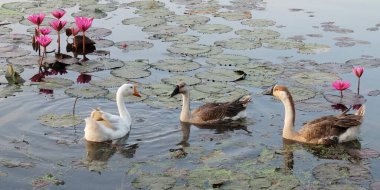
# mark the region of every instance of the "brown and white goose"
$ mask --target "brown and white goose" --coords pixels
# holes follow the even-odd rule
[[[284,104],[285,110],[285,115],[283,133],[283,138],[303,143],[316,144],[327,144],[340,143],[349,141],[357,139],[360,131],[360,126],[365,113],[365,106],[363,105],[359,108],[355,114],[349,114],[343,113],[338,115],[334,115],[324,116],[320,118],[307,122],[298,132],[294,130],[295,114],[295,108],[292,96],[288,90],[285,86],[275,85],[269,89],[263,92],[263,93],[267,95],[271,95],[279,99]]]
[[[189,90],[184,82],[180,82],[170,96],[172,97],[178,94],[182,94],[182,108],[180,116],[180,121],[195,124],[211,124],[216,123],[227,120],[235,120],[246,117],[246,108],[251,99],[249,95],[242,96],[234,101],[222,103],[207,103],[203,105],[192,111],[190,111],[190,95]]]

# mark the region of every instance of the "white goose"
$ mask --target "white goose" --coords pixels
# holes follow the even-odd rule
[[[349,114],[343,113],[338,115],[334,115],[324,116],[320,118],[310,121],[304,124],[303,128],[298,131],[294,131],[295,113],[295,108],[292,96],[288,90],[285,86],[276,85],[265,91],[264,90],[264,94],[273,96],[279,99],[284,104],[285,110],[285,115],[283,133],[282,135],[284,139],[292,140],[303,143],[314,144],[327,144],[340,143],[358,139],[360,130],[360,126],[364,117],[365,111],[365,106],[363,105],[357,110],[355,114]]]
[[[177,94],[181,94],[183,103],[181,112],[180,117],[180,121],[189,123],[202,125],[203,124],[215,124],[222,121],[227,120],[235,120],[246,117],[246,108],[251,99],[252,98],[248,95],[243,96],[235,100],[230,102],[216,103],[207,103],[197,108],[190,112],[190,94],[185,82],[180,82],[170,96],[172,97]]]
[[[131,128],[131,124],[132,120],[130,115],[124,104],[124,96],[129,95],[133,95],[139,97],[141,97],[137,89],[136,85],[130,84],[123,84],[117,91],[116,95],[116,99],[118,110],[120,115],[115,115],[102,111],[98,108],[93,111],[89,117],[85,118],[86,125],[84,130],[85,134],[84,138],[88,141],[98,142],[102,142],[116,139],[120,138],[124,136],[129,132]]]

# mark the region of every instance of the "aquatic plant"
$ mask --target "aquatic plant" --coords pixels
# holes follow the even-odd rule
[[[92,76],[88,74],[83,73],[79,73],[81,74],[77,77],[77,83],[87,83],[91,81]]]
[[[351,86],[349,82],[348,81],[344,81],[338,80],[334,82],[333,81],[332,85],[335,89],[340,91],[340,96],[343,97],[343,90],[345,90],[349,88]]]
[[[43,21],[45,17],[45,14],[41,13],[37,13],[39,14],[34,14],[27,17],[28,20],[34,24],[37,25],[36,33],[33,37],[32,40],[33,38],[33,45],[35,41],[37,36],[39,36],[39,35],[38,31],[39,33],[40,26]],[[39,56],[40,54],[40,47],[37,43],[36,46],[39,52]]]
[[[50,44],[52,40],[49,36],[45,35],[41,35],[43,36],[37,36],[36,39],[39,44],[44,47],[44,51],[42,56],[41,57],[40,62],[40,66],[42,66],[43,62],[43,58],[46,57],[46,47]]]
[[[358,77],[358,81],[357,94],[359,94],[360,86],[360,79],[364,71],[364,68],[359,66],[358,67],[354,67],[352,70],[354,74]]]
[[[88,60],[85,56],[85,33],[91,26],[94,18],[80,17],[76,16],[75,19],[75,23],[80,31],[82,31],[83,35],[83,41],[82,39],[83,45],[83,57],[82,61],[86,61]]]
[[[66,11],[62,9],[58,9],[56,10],[51,12],[52,15],[59,20],[59,19],[65,15]]]
[[[39,29],[39,33],[43,35],[47,35],[50,34],[51,30],[51,29],[47,27],[45,28],[41,28]]]
[[[58,56],[60,53],[60,32],[66,24],[66,21],[60,20],[55,20],[49,23],[52,28],[57,31],[58,38],[57,43],[58,41]]]

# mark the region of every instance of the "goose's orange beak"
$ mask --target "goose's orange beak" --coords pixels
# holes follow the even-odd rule
[[[134,96],[141,97],[141,95],[139,93],[137,89],[137,85],[134,85],[133,92],[134,90],[133,94]]]

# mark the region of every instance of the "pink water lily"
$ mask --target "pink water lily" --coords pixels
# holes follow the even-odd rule
[[[43,21],[45,17],[45,14],[41,13],[37,13],[39,14],[35,14],[28,16],[28,18],[27,19],[39,27]]]
[[[94,18],[82,17],[75,16],[75,23],[80,31],[82,31],[83,35],[83,42],[82,46],[83,52],[83,57],[82,61],[86,61],[88,60],[85,55],[85,32],[92,24]]]
[[[49,36],[45,35],[47,36],[41,35],[43,36],[37,36],[36,39],[40,45],[46,48],[51,42],[52,40]]]
[[[39,31],[42,35],[48,35],[51,31],[52,30],[48,27],[44,28],[40,28]]]
[[[364,68],[359,66],[358,67],[354,67],[352,70],[354,74],[358,77],[358,83],[357,92],[359,95],[360,87],[360,79],[364,71]]]
[[[58,39],[57,38],[58,46],[58,54],[60,54],[60,32],[66,24],[66,21],[60,20],[55,20],[49,23],[53,29],[57,31]]]
[[[66,11],[62,9],[58,9],[56,10],[51,12],[51,13],[55,18],[59,19],[63,17],[65,15]]]
[[[349,89],[348,88],[351,86],[350,83],[351,82],[338,80],[334,82],[333,81],[332,85],[335,89],[340,91],[341,93],[341,97],[343,97],[343,92],[342,94],[343,90]]]
[[[71,32],[74,37],[78,34],[80,30],[78,28],[72,27],[71,30]]]

